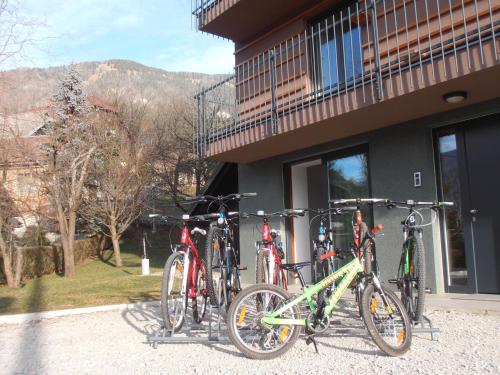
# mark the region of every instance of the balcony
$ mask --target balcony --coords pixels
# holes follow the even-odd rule
[[[197,107],[194,146],[199,156],[234,162],[249,162],[410,120],[450,109],[442,99],[444,93],[458,89],[470,92],[467,105],[500,96],[499,85],[494,84],[500,75],[500,4],[488,0],[464,1],[434,0],[430,1],[386,0],[357,2],[307,26],[300,32],[242,62],[235,67],[234,75],[196,95]]]
[[[192,0],[192,8],[193,22],[198,30],[222,37],[233,41],[237,43],[243,43],[250,40],[258,34],[271,28],[277,24],[285,22],[295,17],[302,12],[315,6],[329,6],[340,2],[340,0],[227,0]]]

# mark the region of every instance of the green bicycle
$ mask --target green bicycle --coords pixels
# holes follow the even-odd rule
[[[363,293],[360,302],[361,313],[368,332],[379,348],[389,356],[398,356],[403,354],[410,348],[412,335],[410,319],[402,303],[393,292],[383,287],[374,273],[364,274],[362,262],[353,253],[354,259],[316,284],[304,290],[300,296],[293,297],[285,290],[275,285],[259,284],[244,289],[231,304],[228,314],[228,335],[233,344],[247,357],[254,359],[270,359],[280,356],[293,346],[304,328],[308,343],[313,342],[315,346],[314,335],[325,332],[329,327],[331,317],[337,303],[353,282],[359,287],[359,283],[367,283],[362,286]],[[305,302],[309,308],[301,310],[300,305]]]

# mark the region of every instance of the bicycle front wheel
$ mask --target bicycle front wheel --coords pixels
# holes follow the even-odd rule
[[[276,286],[267,284],[259,284],[247,288],[241,292],[231,305],[228,314],[228,335],[231,341],[239,351],[249,358],[262,360],[275,358],[283,354],[293,346],[300,334],[300,326],[292,325],[269,325],[261,322],[260,319],[267,314],[283,307],[290,298],[288,292]],[[294,319],[299,319],[299,308],[295,305],[282,313],[280,317]]]
[[[256,262],[256,283],[269,283],[268,277],[267,266],[267,261],[266,252],[268,251],[265,247],[261,247],[258,252]]]
[[[405,290],[401,295],[408,300],[403,302],[407,306],[407,310],[410,314],[409,308],[410,298],[413,309],[411,318],[416,322],[421,322],[424,310],[425,300],[425,252],[422,239],[418,233],[408,238],[410,257],[409,272],[405,274],[404,281]]]
[[[201,323],[205,315],[207,303],[208,293],[206,279],[206,269],[204,260],[202,260],[202,264],[200,268],[196,272],[196,297],[192,298],[192,308],[193,320],[197,323]]]
[[[224,266],[222,252],[222,240],[220,236],[220,229],[211,224],[206,239],[205,257],[206,261],[206,282],[208,294],[212,306],[220,305],[221,293],[220,289],[221,285],[220,281],[223,277],[223,268]]]
[[[165,328],[176,332],[181,329],[184,322],[187,303],[187,291],[183,290],[183,286],[188,284],[183,283],[184,271],[185,266],[184,261],[184,253],[180,252],[174,252],[167,260],[163,272],[161,294],[161,308],[162,316]]]
[[[364,290],[361,300],[361,312],[366,326],[370,335],[380,349],[385,353],[391,356],[400,356],[407,352],[410,348],[412,336],[411,329],[411,324],[407,312],[402,303],[393,292],[383,287],[382,288],[383,295],[375,288],[373,284],[368,284]]]

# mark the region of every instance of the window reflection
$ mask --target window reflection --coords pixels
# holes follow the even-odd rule
[[[368,162],[366,152],[331,160],[327,162],[330,199],[340,199],[364,197],[369,197]],[[352,243],[353,234],[352,225],[353,216],[349,215],[336,215],[332,217],[332,224],[334,232],[334,242],[336,247],[343,248],[348,248]],[[370,226],[372,225],[371,220],[371,212],[369,207],[363,207],[362,212],[364,217],[364,221]]]
[[[441,188],[444,201],[451,201],[455,203],[453,207],[446,207],[444,212],[446,228],[446,235],[449,279],[450,285],[467,285],[467,272],[462,220],[461,209],[461,196],[458,170],[457,147],[455,134],[449,134],[439,137],[439,151],[441,175]]]
[[[312,37],[312,54],[311,58],[312,64],[314,84],[317,89],[321,89],[325,92],[334,92],[353,84],[356,79],[361,77],[363,70],[363,65],[361,53],[361,32],[356,17],[352,17],[355,11],[351,8],[351,18],[347,11],[335,13],[314,24],[311,29]]]

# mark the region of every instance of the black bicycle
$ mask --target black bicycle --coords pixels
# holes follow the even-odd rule
[[[206,267],[206,281],[211,305],[228,308],[233,298],[241,291],[240,270],[238,265],[239,253],[239,249],[237,244],[236,231],[240,215],[239,212],[229,212],[229,206],[230,202],[236,202],[246,198],[255,197],[257,193],[237,193],[223,196],[202,195],[187,199],[186,202],[208,202],[208,210],[210,210],[212,205],[217,205],[217,212],[213,213],[205,214],[204,217],[211,220],[206,239],[205,253]]]
[[[319,220],[319,224],[317,236],[312,240],[313,248],[312,278],[313,282],[318,282],[335,271],[336,269],[337,250],[334,245],[333,236],[334,232],[329,223],[332,215],[340,215],[356,211],[356,207],[333,207],[328,209],[307,209],[308,212],[314,215],[310,220],[310,229],[314,220]]]
[[[426,287],[425,284],[426,277],[425,266],[425,250],[423,242],[423,227],[433,225],[434,219],[427,223],[424,223],[424,217],[420,210],[424,209],[428,209],[436,211],[446,206],[452,206],[454,202],[417,202],[412,200],[402,201],[394,201],[388,200],[385,205],[389,208],[399,208],[409,210],[407,217],[401,223],[403,226],[403,241],[402,252],[398,270],[397,278],[389,280],[390,283],[396,284],[401,294],[401,299],[412,321],[417,324],[422,322],[425,300]]]

